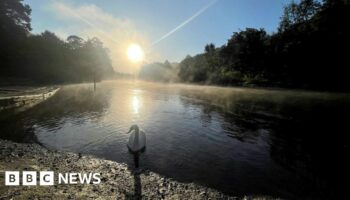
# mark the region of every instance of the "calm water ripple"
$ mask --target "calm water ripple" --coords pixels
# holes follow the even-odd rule
[[[347,136],[343,130],[348,128],[345,115],[350,113],[350,95],[295,91],[233,88],[207,87],[172,84],[168,85],[133,81],[107,81],[98,84],[96,93],[93,89],[93,85],[83,84],[64,86],[55,96],[27,111],[1,120],[1,137],[18,141],[37,141],[49,148],[91,154],[111,160],[133,164],[133,159],[126,147],[128,136],[127,131],[132,124],[138,124],[147,134],[147,148],[140,158],[140,166],[180,181],[195,182],[235,195],[256,194],[263,194],[288,198],[330,198],[345,193],[344,185],[334,181],[348,176],[348,165],[343,159],[349,156]]]

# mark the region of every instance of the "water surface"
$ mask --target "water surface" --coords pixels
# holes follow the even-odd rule
[[[137,81],[107,81],[98,84],[96,93],[91,84],[83,84],[64,86],[55,96],[31,109],[22,113],[2,113],[0,121],[1,125],[1,137],[18,141],[36,141],[49,148],[91,154],[104,158],[133,165],[133,158],[127,151],[126,144],[128,137],[127,131],[132,124],[137,124],[147,133],[147,148],[140,158],[140,166],[179,181],[192,182],[218,189],[226,193],[236,195],[249,195],[262,194],[294,199],[303,197],[310,198],[328,198],[342,195],[345,191],[345,185],[339,181],[347,180],[349,165],[345,160],[349,155],[347,135],[348,131],[348,116],[350,109],[350,95],[297,91],[197,86],[174,84],[160,84]]]

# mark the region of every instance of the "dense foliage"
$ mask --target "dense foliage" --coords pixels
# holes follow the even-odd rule
[[[180,63],[178,76],[181,80],[187,82],[228,85],[248,85],[271,86],[326,90],[349,90],[350,80],[347,75],[348,61],[347,57],[349,44],[349,37],[350,1],[346,0],[327,0],[322,3],[312,0],[301,0],[299,4],[294,2],[286,6],[277,33],[269,34],[263,29],[248,28],[239,32],[234,33],[227,43],[221,47],[217,48],[212,44],[206,45],[204,53],[192,57],[188,56]]]
[[[107,50],[98,38],[93,38],[86,41],[77,36],[69,36],[65,42],[51,32],[47,31],[37,35],[31,34],[30,18],[31,10],[29,6],[22,3],[22,0],[0,0],[0,7],[0,78],[5,78],[14,77],[16,81],[20,79],[29,80],[36,83],[54,83],[77,82],[98,80],[109,74],[114,73]]]

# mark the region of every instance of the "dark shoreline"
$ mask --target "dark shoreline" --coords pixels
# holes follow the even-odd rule
[[[181,183],[146,170],[139,169],[112,161],[100,159],[89,155],[83,155],[67,152],[49,150],[37,144],[16,143],[6,140],[0,139],[0,147],[1,151],[0,156],[0,183],[0,199],[34,199],[38,198],[43,199],[50,199],[54,197],[56,199],[142,199],[208,199],[242,199],[239,197],[228,196],[214,189],[208,188],[192,183]],[[51,186],[4,186],[4,171],[46,171],[44,170],[63,173],[70,172],[86,172],[101,173],[101,184],[77,184],[75,185],[63,184]],[[241,198],[250,199],[274,199],[270,197],[247,197]]]

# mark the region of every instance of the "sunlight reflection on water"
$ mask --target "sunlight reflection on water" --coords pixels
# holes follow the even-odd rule
[[[132,105],[133,105],[133,109],[135,114],[139,114],[140,102],[138,97],[137,96],[133,96]]]
[[[319,165],[318,153],[323,151],[322,144],[332,145],[330,138],[322,139],[322,133],[339,132],[346,122],[336,114],[350,111],[349,95],[336,95],[321,93],[236,88],[204,87],[176,84],[172,85],[125,81],[107,81],[99,84],[95,93],[91,84],[82,84],[66,86],[53,97],[22,115],[17,124],[23,123],[33,128],[35,135],[42,144],[50,148],[92,154],[112,160],[133,164],[133,157],[127,152],[126,143],[129,135],[125,133],[132,124],[138,124],[147,134],[147,150],[140,158],[140,166],[181,181],[193,181],[235,194],[268,194],[288,198],[290,194],[297,193],[307,186],[312,191],[313,185],[304,177],[294,175],[298,173],[309,176],[314,176],[313,171],[303,171],[318,166],[328,166],[325,164]],[[318,143],[313,143],[314,148],[320,147],[315,156],[309,148],[309,141],[313,132],[318,133],[317,138]],[[281,184],[285,184],[283,190],[276,190]],[[348,141],[337,138],[340,142]],[[318,124],[324,124],[321,128]]]

